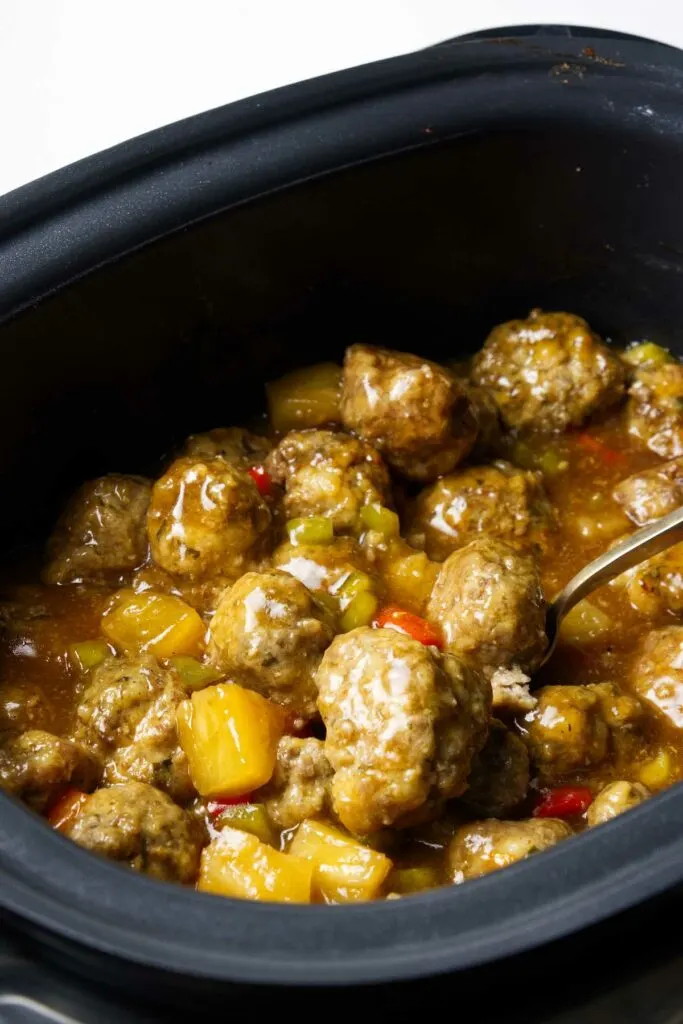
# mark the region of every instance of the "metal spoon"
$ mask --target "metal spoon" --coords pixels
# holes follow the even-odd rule
[[[546,616],[546,631],[549,642],[543,664],[550,658],[556,646],[561,622],[571,609],[586,596],[627,570],[683,540],[683,506],[640,529],[602,554],[577,573],[549,605]]]

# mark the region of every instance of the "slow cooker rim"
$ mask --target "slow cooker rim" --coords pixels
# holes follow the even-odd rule
[[[212,980],[312,986],[346,983],[362,984],[415,977],[471,967],[554,940],[659,893],[680,880],[683,851],[683,788],[675,787],[600,829],[575,837],[537,857],[461,886],[441,889],[399,901],[335,907],[300,907],[225,899],[154,881],[81,850],[9,798],[0,796],[5,818],[23,819],[24,856],[18,860],[6,841],[0,848],[0,907],[34,928],[129,962]],[[233,939],[247,928],[256,928],[260,936],[279,928],[287,939],[284,949],[299,935],[315,932],[314,948],[320,953],[326,940],[335,952],[322,962],[301,951],[289,957],[254,949],[247,955]],[[344,928],[356,941],[359,927],[365,933],[381,916],[394,939],[407,934],[420,909],[425,931],[404,944],[381,943],[377,948],[356,950],[356,942],[338,943]],[[39,873],[60,876],[65,865],[97,892],[108,895],[108,912],[93,907],[91,896],[81,899],[72,886],[68,895],[59,883],[44,885],[34,872],[30,883],[20,875],[32,858]],[[223,918],[225,946],[215,947],[192,928],[181,942],[173,938],[174,923],[194,917],[207,924],[207,916]],[[454,921],[470,915],[470,930],[450,936],[428,934],[435,910],[452,913]],[[141,930],[148,918],[130,922],[129,910],[141,907],[159,912],[158,931],[150,935]],[[646,852],[624,855],[632,838],[648,833],[655,842]],[[486,905],[495,907],[495,918],[482,924],[473,919]],[[573,871],[582,881],[565,896],[561,893]],[[123,924],[113,918],[123,913]],[[233,948],[226,947],[232,935]]]
[[[83,865],[91,886],[115,890],[121,902],[143,900],[173,908],[177,901],[216,917],[215,898],[165,888],[93,858],[52,833],[32,815],[2,796],[3,826],[0,835],[0,905],[38,927],[136,962],[187,972],[213,978],[276,984],[321,984],[376,981],[420,976],[480,963],[556,938],[650,896],[681,878],[683,790],[678,786],[597,832],[578,837],[540,857],[461,888],[446,890],[393,903],[341,908],[277,908],[227,901],[232,919],[258,927],[263,921],[320,923],[321,934],[329,949],[336,950],[343,923],[384,919],[394,939],[404,926],[407,937],[421,907],[421,933],[408,948],[384,945],[378,954],[337,948],[338,962],[273,961],[257,955],[246,957],[222,950],[220,963],[201,965],[198,949],[186,945],[181,956],[169,963],[170,949],[160,937],[150,940],[158,949],[158,956],[135,948],[148,938],[133,929],[125,932],[125,942],[106,938],[107,926],[84,913],[76,924],[78,886],[65,893],[56,878],[38,881],[40,870],[58,869],[60,864]],[[562,54],[557,54],[558,38],[535,39],[529,49],[510,44],[468,43],[441,53],[445,64],[433,61],[434,50],[328,77],[216,111],[145,136],[18,191],[0,201],[0,258],[19,264],[38,252],[49,231],[86,207],[93,198],[104,200],[113,180],[103,173],[110,161],[117,165],[117,175],[133,168],[164,174],[167,164],[182,160],[188,149],[184,134],[192,123],[199,125],[193,145],[199,154],[228,125],[242,123],[255,115],[261,98],[274,105],[267,114],[277,120],[278,99],[300,110],[287,116],[304,120],[323,92],[339,110],[358,90],[374,88],[383,95],[403,101],[417,81],[445,86],[453,74],[465,79],[463,64],[480,69],[482,61],[502,75],[515,71],[537,84],[560,57],[574,57],[592,81],[607,89],[625,80],[620,69],[596,65],[581,53],[591,39],[561,40]],[[503,918],[486,941],[457,955],[448,940],[432,937],[438,909],[453,908],[453,913],[477,901],[514,910],[510,934],[504,932]],[[531,921],[533,899],[543,887],[566,881],[581,859],[584,887],[573,892],[574,903],[549,916],[547,909],[558,901],[546,900],[537,912],[546,916],[533,930],[520,924],[520,905]],[[7,316],[76,276],[63,269],[56,285],[20,274],[16,288],[0,283],[0,307],[4,296]],[[644,76],[663,99],[667,78],[643,58],[661,50],[658,44],[630,44],[612,49],[618,54],[630,51],[644,61],[632,73]],[[609,878],[601,876],[595,865],[618,864],[620,850],[649,832],[650,843]],[[88,270],[137,246],[123,235],[109,252],[87,251],[84,266]],[[16,873],[36,856],[37,882],[32,890]],[[570,116],[566,89],[553,98],[561,115]],[[680,76],[683,56],[676,52],[676,61],[663,48],[676,76]],[[64,206],[49,223],[39,224],[51,204]],[[174,229],[167,227],[145,238],[145,243]],[[600,38],[595,46],[607,53],[608,44]],[[432,143],[424,137],[413,143],[418,147]],[[602,888],[600,900],[595,897],[596,878]],[[56,241],[64,247],[69,244],[66,234]],[[261,181],[252,197],[265,193]],[[630,130],[651,130],[647,123]],[[581,90],[585,84],[579,77],[574,85]],[[235,204],[236,198],[210,212]],[[373,82],[373,67],[381,80]],[[359,152],[349,162],[364,159]],[[583,857],[575,857],[580,843]]]

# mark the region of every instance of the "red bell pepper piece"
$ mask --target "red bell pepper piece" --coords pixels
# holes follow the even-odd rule
[[[272,492],[273,483],[271,475],[265,469],[261,464],[247,469],[249,475],[255,483],[260,494],[265,497],[270,496]]]
[[[213,819],[217,818],[227,807],[248,803],[250,800],[250,794],[244,794],[239,796],[233,797],[222,798],[208,801],[206,806],[209,816]]]
[[[580,786],[565,786],[550,790],[541,795],[532,813],[534,817],[565,818],[581,815],[586,811],[593,801],[593,794],[589,788]]]
[[[387,605],[379,611],[372,624],[378,628],[390,628],[408,635],[425,645],[443,649],[443,639],[439,631],[424,619],[396,605]]]
[[[625,462],[625,456],[621,453],[611,448],[601,440],[588,433],[580,433],[578,436],[578,444],[585,450],[594,454],[606,465],[615,465]]]

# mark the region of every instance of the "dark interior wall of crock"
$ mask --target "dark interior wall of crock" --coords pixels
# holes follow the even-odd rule
[[[239,422],[262,406],[262,382],[292,365],[338,356],[350,340],[367,339],[439,356],[453,356],[479,347],[490,324],[538,305],[576,310],[590,319],[598,329],[620,340],[647,335],[683,349],[683,142],[621,124],[618,134],[546,129],[471,136],[406,153],[285,190],[193,226],[98,271],[26,311],[0,329],[5,388],[0,406],[0,466],[3,476],[2,516],[15,537],[43,529],[64,495],[79,479],[108,470],[149,472],[171,444],[193,430]]]

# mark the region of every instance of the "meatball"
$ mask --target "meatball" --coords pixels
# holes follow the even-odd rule
[[[0,788],[13,795],[19,797],[36,810],[43,810],[53,795],[65,784],[71,783],[81,789],[91,789],[96,783],[102,770],[98,759],[80,745],[41,730],[32,729],[19,734],[7,733],[0,737]]]
[[[617,583],[623,584],[627,596],[632,606],[642,614],[653,617],[661,613],[672,612],[679,615],[683,612],[683,544],[677,544],[668,550],[649,559],[618,577]]]
[[[477,814],[486,816],[503,817],[512,812],[526,796],[529,784],[529,758],[526,746],[520,737],[508,730],[502,722],[492,719],[486,744],[473,760],[467,789],[462,798],[463,802]]]
[[[173,802],[167,795],[144,783],[130,782],[98,790],[87,798],[74,821],[66,831],[68,836],[84,848],[161,880],[190,884],[196,879],[204,836],[199,822]]]
[[[683,728],[683,626],[674,625],[650,632],[641,645],[638,657],[633,667],[631,685],[636,694],[660,715],[667,719],[669,723],[679,729]]]
[[[540,474],[515,468],[509,463],[501,461],[492,465],[462,469],[442,478],[421,492],[416,501],[407,540],[414,546],[424,550],[430,558],[441,561],[482,533],[502,539],[516,547],[543,547],[553,520],[552,511],[544,490]]]
[[[77,709],[77,722],[74,735],[79,742],[105,759],[104,779],[111,783],[122,782],[132,779],[159,787],[180,803],[189,800],[194,794],[186,758],[178,742],[176,723],[176,707],[186,695],[177,673],[170,669],[163,669],[152,656],[142,656],[136,659],[120,658],[106,660],[93,671],[90,682]]]
[[[316,690],[314,675],[324,651],[331,642],[334,632],[326,614],[303,584],[284,571],[248,572],[225,592],[211,621],[208,651],[209,660],[223,673],[291,710],[305,720],[316,715]]]
[[[634,475],[622,481],[613,492],[614,500],[621,505],[630,519],[638,526],[644,526],[673,511],[683,504],[683,457],[678,457],[654,468]]]
[[[625,369],[622,363],[592,331],[583,319],[572,314],[557,312],[546,313],[536,309],[524,320],[514,320],[495,326],[473,362],[472,376],[475,383],[492,389],[500,408],[502,417],[508,427],[554,432],[582,424],[590,415],[614,405],[624,393]]]
[[[472,457],[485,457],[500,450],[503,428],[498,404],[490,388],[476,386],[470,380],[460,380],[466,392],[471,404],[472,411],[478,424],[478,435],[472,453]]]
[[[683,455],[683,365],[676,360],[653,367],[644,367],[638,370],[630,387],[627,408],[627,420],[629,433],[662,458],[671,459]]]
[[[447,856],[451,880],[457,884],[469,879],[479,877],[527,858],[531,855],[549,848],[573,834],[570,828],[564,821],[548,818],[513,821],[503,821],[492,819],[472,823],[459,828],[449,846]]]
[[[448,651],[470,659],[490,678],[497,669],[516,666],[524,672],[532,671],[540,665],[547,645],[545,630],[545,607],[537,568],[533,558],[494,538],[481,537],[450,555],[440,568],[427,608],[427,618],[440,626]]]
[[[363,437],[383,453],[392,467],[410,479],[426,482],[452,470],[471,450],[477,437],[478,427],[466,389],[445,367],[411,354],[357,344],[348,348],[345,356],[341,405],[342,418],[345,428]]]
[[[329,544],[302,545],[282,544],[273,553],[273,565],[299,580],[312,593],[335,593],[352,572],[359,571],[370,575],[371,569],[367,554],[355,540],[347,537],[337,537]]]
[[[122,572],[132,570],[144,561],[147,553],[146,516],[151,494],[151,482],[140,477],[111,474],[85,484],[72,497],[56,526],[47,546],[47,563],[43,572],[44,581],[49,584],[62,584],[79,580],[97,578],[99,574],[108,571]]]
[[[490,705],[490,686],[482,677],[453,656],[443,655],[394,630],[363,627],[335,638],[323,657],[316,679],[319,691],[318,706],[326,726],[325,753],[335,772],[331,787],[333,809],[348,830],[362,835],[396,823],[431,800],[447,799],[463,793],[473,757],[485,743]]]
[[[181,455],[203,460],[220,457],[237,467],[247,469],[264,462],[272,448],[271,442],[266,438],[239,427],[218,428],[202,433],[190,436],[182,447]]]
[[[491,677],[492,695],[492,707],[495,712],[517,714],[530,711],[537,705],[537,699],[530,691],[530,677],[524,673],[517,667],[496,669]]]
[[[638,701],[626,694],[622,694],[612,684],[591,684],[587,685],[548,685],[539,690],[537,707],[525,717],[526,739],[532,760],[538,768],[541,781],[552,782],[563,775],[596,766],[605,761],[614,747],[618,730],[631,730],[643,713]]]
[[[297,825],[307,818],[317,817],[326,813],[329,809],[332,768],[325,755],[323,741],[313,738],[303,739],[285,735],[278,744],[276,766],[271,782],[258,793],[258,798],[263,800],[270,818],[280,829],[288,829]]]
[[[360,509],[365,505],[375,503],[385,505],[390,502],[390,485],[388,471],[378,451],[365,441],[346,434],[323,430],[312,429],[300,431],[292,431],[285,436],[267,460],[266,466],[274,481],[285,488],[284,509],[287,519],[311,516],[323,516],[332,521],[336,532],[352,531],[358,527]]]
[[[609,784],[600,791],[586,813],[587,824],[592,827],[609,821],[618,815],[638,805],[650,796],[649,791],[642,784],[621,780]]]
[[[271,515],[268,505],[259,494],[257,487],[246,472],[229,464],[221,457],[203,460],[183,456],[176,460],[165,475],[155,483],[147,518],[147,527],[153,561],[168,572],[193,579],[222,577],[229,581],[235,579],[249,568],[249,563],[263,554],[270,535]]]

